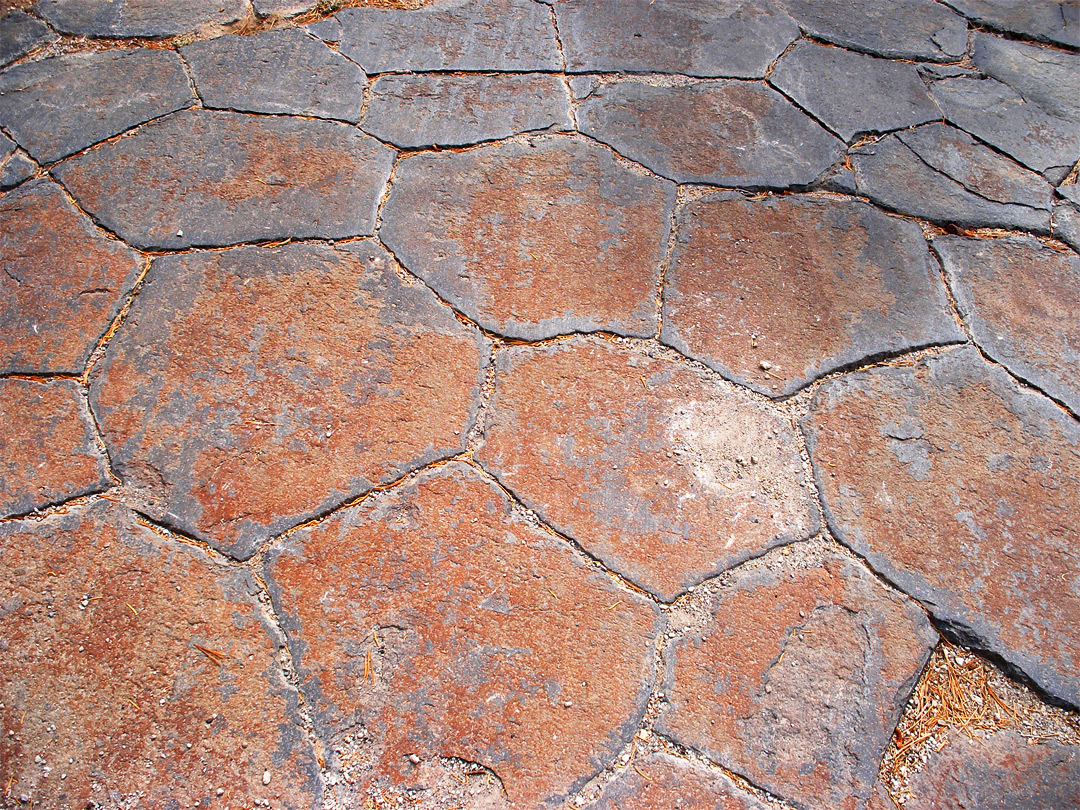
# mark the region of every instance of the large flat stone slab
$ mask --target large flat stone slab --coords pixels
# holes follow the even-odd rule
[[[459,153],[423,154],[400,162],[382,217],[381,237],[408,269],[428,283],[439,295],[483,327],[509,337],[534,340],[572,332],[602,330],[644,337],[656,332],[656,295],[675,196],[674,185],[621,165],[607,149],[585,140],[554,136],[478,148]]]
[[[236,557],[247,558],[271,535],[433,460],[461,452],[478,399],[486,358],[480,333],[459,323],[427,289],[401,281],[384,249],[371,242],[357,242],[342,251],[307,245],[182,254],[156,260],[126,321],[112,341],[91,389],[91,400],[116,469],[133,496],[158,518]]]
[[[332,18],[314,24],[309,28],[320,38],[337,43],[341,53],[359,64],[369,74],[402,71],[458,70],[462,71],[554,71],[561,67],[553,20],[549,10],[531,0],[437,0],[413,10],[370,7],[344,9]]]
[[[703,4],[694,0],[671,0],[659,3],[642,0],[614,3],[603,0],[567,0],[554,5],[568,72],[639,72],[672,73],[703,77],[763,78],[769,66],[799,34],[798,25],[786,14],[769,1],[727,0]]]
[[[311,237],[336,239],[373,233],[377,204],[390,173],[394,151],[344,123],[277,117],[254,117],[231,112],[199,110],[185,112],[147,125],[130,137],[115,141],[64,163],[53,171],[83,207],[130,244],[156,250]]]
[[[34,10],[59,31],[77,36],[117,38],[134,37],[164,37],[182,34],[216,25],[224,25],[235,22],[245,15],[247,3],[242,0],[215,0],[209,3],[204,0],[38,0]]]
[[[0,68],[5,66],[35,49],[56,40],[57,36],[39,19],[20,11],[13,11],[0,17]]]
[[[908,697],[938,638],[919,606],[884,588],[867,570],[834,552],[825,552],[820,564],[788,568],[753,567],[741,569],[722,590],[705,625],[668,644],[663,689],[669,703],[658,720],[659,729],[777,796],[808,810],[862,810],[874,787],[881,758]]]
[[[399,147],[458,146],[505,138],[521,132],[549,129],[572,130],[568,92],[562,78],[549,74],[425,74],[388,74],[375,80],[362,125],[364,130]]]
[[[5,664],[0,670],[0,714],[5,732],[0,739],[0,769],[12,799],[27,795],[40,807],[174,807],[253,806],[262,800],[284,810],[304,810],[321,804],[319,768],[299,719],[297,691],[288,684],[277,661],[281,640],[258,600],[258,586],[249,570],[225,567],[190,546],[161,538],[121,507],[103,501],[42,520],[0,523],[0,567],[3,571],[1,625]]]
[[[0,379],[0,412],[5,416],[0,422],[0,518],[26,513],[75,497],[102,490],[109,486],[105,458],[97,443],[79,384],[71,380],[56,380],[46,383],[24,379]]]
[[[57,373],[81,375],[94,347],[104,335],[144,266],[138,254],[102,233],[68,201],[59,187],[45,179],[32,182],[0,198],[0,371],[10,373]]]
[[[393,797],[414,784],[439,757],[455,758],[495,772],[513,809],[554,808],[607,764],[631,738],[644,712],[653,676],[652,646],[664,623],[656,607],[586,564],[566,546],[526,520],[497,486],[483,479],[475,469],[457,462],[423,473],[405,486],[339,513],[322,525],[298,531],[268,556],[266,579],[287,633],[303,691],[311,707],[317,731],[331,741],[342,731],[363,739],[365,766],[357,776],[358,790],[373,788]]]
[[[836,48],[805,42],[796,46],[779,61],[770,77],[770,82],[846,141],[850,141],[857,133],[885,132],[909,127],[940,118],[940,112],[928,96],[925,85],[915,65],[877,58]]]
[[[195,100],[178,54],[165,50],[123,50],[67,55],[17,65],[0,75],[0,122],[38,162],[51,163],[152,119],[191,105]]]
[[[768,396],[788,396],[821,376],[869,359],[937,343],[962,342],[965,338],[951,313],[945,287],[918,225],[890,216],[859,200],[790,196],[753,200],[731,193],[719,193],[691,203],[680,211],[677,223],[678,237],[665,283],[661,340],[736,381]]]
[[[655,810],[659,808],[676,808],[680,810],[766,810],[766,805],[741,788],[725,774],[665,753],[653,753],[635,762],[633,766],[623,768],[605,788],[600,798],[594,803],[588,805],[589,810]]]
[[[360,120],[366,76],[356,65],[301,29],[294,28],[270,31],[252,36],[225,36],[193,43],[181,49],[181,53],[191,68],[198,93],[206,107],[261,113],[303,115],[356,122]]]
[[[809,185],[838,159],[842,143],[775,91],[759,84],[728,81],[707,81],[665,88],[632,80],[600,86],[580,107],[577,114],[581,131],[611,145],[622,155],[641,163],[661,175],[681,183],[708,183],[722,186],[780,188]]]
[[[986,240],[945,236],[933,239],[934,249],[940,255],[958,306],[981,349],[1020,378],[1036,386],[1080,415],[1080,256],[1072,252],[1055,250],[1028,236]]]
[[[606,565],[664,601],[670,601],[702,581],[772,547],[809,537],[817,530],[817,519],[807,494],[790,424],[780,415],[741,392],[735,394],[684,364],[651,357],[595,339],[582,338],[539,348],[509,348],[497,356],[495,390],[485,428],[486,441],[476,457],[531,509]]]
[[[944,0],[947,4],[979,24],[1001,31],[1017,34],[1037,40],[1076,47],[1080,46],[1080,8],[1067,0]]]
[[[1008,85],[1026,99],[1042,107],[1050,114],[1075,121],[1080,120],[1080,54],[1005,39],[976,31],[973,37],[972,60],[983,72]]]
[[[1029,678],[1053,698],[1075,707],[1080,705],[1080,677],[1075,663],[1080,659],[1080,570],[1075,561],[1075,506],[1080,496],[1080,425],[1049,400],[1018,386],[1000,367],[984,362],[974,348],[963,348],[921,361],[913,367],[876,369],[829,382],[820,389],[803,424],[830,528],[887,579],[922,602],[942,628],[969,646],[989,651]]]

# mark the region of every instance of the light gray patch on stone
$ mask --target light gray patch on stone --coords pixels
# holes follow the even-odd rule
[[[225,25],[239,20],[246,12],[246,0],[170,0],[166,2],[151,0],[38,0],[34,10],[58,30],[78,36],[119,38],[130,37],[164,37],[182,34],[214,24]]]
[[[5,66],[35,49],[56,40],[57,36],[41,21],[23,12],[13,11],[0,18],[0,67]]]
[[[1076,47],[1080,46],[1080,8],[1074,3],[1061,0],[942,0],[947,4],[975,22],[997,30],[1018,34],[1038,40]]]
[[[1009,86],[1027,100],[1040,106],[1050,114],[1075,121],[1080,127],[1080,54],[1004,39],[981,32],[973,34],[973,62],[985,73]]]
[[[320,4],[314,0],[253,0],[253,8],[257,16],[263,17],[271,15],[290,17],[311,10]]]
[[[1076,251],[1080,252],[1080,206],[1067,202],[1062,202],[1054,206],[1052,214],[1052,225],[1053,235],[1072,247]]]
[[[1075,184],[1063,185],[1058,186],[1056,190],[1061,197],[1072,202],[1077,205],[1080,205],[1080,185]]]

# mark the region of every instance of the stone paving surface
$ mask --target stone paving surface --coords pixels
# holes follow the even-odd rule
[[[1080,6],[1071,0],[223,0],[15,0],[0,5],[0,808],[271,808],[872,810],[937,808],[1055,810],[1080,804],[1080,240]],[[1010,703],[962,678],[949,688],[1017,722],[971,732],[924,690],[947,639],[984,658],[1025,702]],[[904,737],[912,716],[942,728],[930,742]]]

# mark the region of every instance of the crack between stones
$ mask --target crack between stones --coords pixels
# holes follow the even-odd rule
[[[189,87],[198,105],[205,108],[205,104],[200,94],[196,83],[194,71],[179,47],[174,47],[173,49],[180,61],[183,69],[188,80]]]
[[[547,5],[551,20],[562,73],[565,74],[567,69],[567,62],[562,37],[554,4],[549,5],[540,2],[539,5]]]
[[[112,498],[105,497],[105,495],[114,491],[115,487],[107,487],[99,489],[93,489],[70,496],[48,501],[28,510],[0,517],[0,525],[28,520],[35,521],[43,520],[53,515],[64,514],[70,509],[92,504],[99,500],[109,500],[115,502]]]
[[[655,295],[656,299],[656,319],[657,325],[653,338],[659,342],[663,329],[663,313],[666,279],[668,273],[674,260],[674,253],[678,238],[679,215],[686,204],[688,195],[684,186],[676,185],[676,194],[669,219],[668,230],[668,237],[665,252],[659,263],[658,276],[658,281]]]

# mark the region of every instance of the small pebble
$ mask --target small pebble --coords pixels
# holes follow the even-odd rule
[[[264,770],[262,778],[262,783],[264,786],[270,784],[271,780],[271,774],[269,770]]]
[[[761,360],[760,365],[761,369],[768,371],[773,368],[773,364],[766,360]]]

